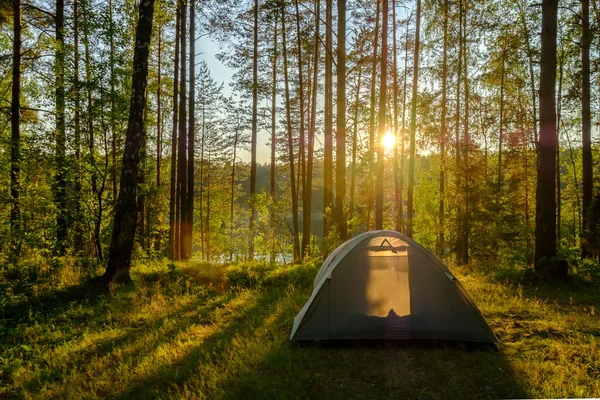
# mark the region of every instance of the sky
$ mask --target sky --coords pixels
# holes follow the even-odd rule
[[[210,71],[211,75],[216,82],[220,83],[224,82],[224,95],[228,96],[233,94],[229,85],[235,70],[229,68],[215,57],[221,51],[217,43],[208,35],[200,38],[196,41],[196,46],[200,54],[196,57],[205,61]],[[270,163],[270,133],[259,129],[257,136],[257,163]],[[239,157],[245,162],[250,162],[251,158],[251,153],[247,150],[243,150]]]

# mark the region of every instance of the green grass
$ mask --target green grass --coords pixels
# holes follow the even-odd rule
[[[527,285],[459,269],[453,269],[502,342],[502,351],[461,349],[457,347],[402,347],[383,345],[372,347],[297,347],[288,341],[293,318],[308,298],[317,266],[276,267],[241,265],[225,268],[202,264],[173,267],[159,263],[134,266],[134,285],[111,287],[111,291],[96,292],[83,282],[83,269],[66,261],[60,266],[40,267],[33,276],[20,276],[17,286],[0,277],[0,318],[0,398],[252,398],[256,399],[315,398],[429,398],[600,397],[600,289],[588,283],[574,282],[551,287]]]

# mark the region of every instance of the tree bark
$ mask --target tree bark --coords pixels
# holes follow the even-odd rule
[[[13,0],[13,54],[12,77],[11,129],[11,185],[10,187],[12,200],[10,218],[11,248],[11,257],[13,261],[18,260],[20,243],[21,222],[20,199],[20,165],[21,161],[20,146],[21,139],[20,124],[20,116],[21,104],[20,100],[21,84],[21,79],[22,27],[22,9],[20,0]]]
[[[583,169],[582,173],[583,193],[583,228],[584,232],[588,230],[590,205],[592,200],[593,186],[592,152],[591,147],[591,123],[590,100],[590,52],[591,34],[589,20],[589,0],[581,0],[582,16],[582,37],[581,41],[582,47],[582,159]],[[582,240],[582,257],[586,258],[591,256],[591,252],[587,240]]]
[[[274,18],[273,54],[272,65],[272,73],[271,114],[271,151],[270,180],[270,223],[273,246],[270,256],[270,262],[274,264],[275,258],[275,238],[276,234],[275,227],[275,207],[276,185],[276,120],[277,80],[277,60],[278,56],[277,49],[277,13],[275,13]]]
[[[56,186],[55,193],[55,201],[57,210],[56,223],[56,253],[60,256],[65,255],[66,249],[66,242],[68,230],[67,187],[66,146],[65,109],[65,86],[64,82],[65,62],[65,54],[64,31],[65,24],[64,17],[64,0],[57,0],[56,5],[55,28],[56,50],[55,57],[55,78],[56,122],[56,134],[55,155],[56,169],[55,182]]]
[[[290,171],[292,206],[293,232],[293,255],[296,262],[300,257],[300,249],[298,229],[298,203],[296,191],[293,143],[292,132],[291,111],[290,102],[289,87],[288,66],[286,40],[285,17],[285,3],[282,2],[281,8],[282,18],[282,40],[283,62],[285,89],[286,110],[287,132],[289,157]]]
[[[136,198],[137,188],[137,179],[140,156],[140,150],[144,135],[143,116],[146,103],[146,91],[148,71],[148,60],[154,10],[154,0],[141,0],[139,7],[139,14],[134,51],[132,82],[132,91],[123,165],[120,180],[120,191],[116,207],[111,242],[107,267],[102,279],[106,283],[116,280],[127,282],[131,279],[129,274],[131,257],[136,226],[137,210]]]
[[[255,203],[256,183],[256,171],[257,167],[256,163],[257,141],[257,117],[258,95],[258,19],[259,7],[258,0],[254,0],[254,16],[253,39],[253,72],[252,95],[252,122],[251,145],[251,162],[250,185],[250,202],[251,210],[249,222],[249,258],[252,260],[254,256],[254,244],[256,209]]]
[[[368,152],[369,174],[369,191],[369,196],[367,212],[367,219],[366,223],[368,231],[370,228],[373,192],[373,183],[372,176],[375,175],[375,124],[376,102],[376,89],[377,67],[377,56],[380,25],[380,0],[376,0],[376,7],[375,28],[373,40],[373,54],[371,76],[370,104],[369,125],[369,147]]]
[[[110,115],[111,137],[111,156],[112,160],[111,169],[112,195],[112,201],[113,205],[116,205],[118,194],[117,189],[118,185],[117,176],[117,140],[116,113],[116,99],[115,82],[116,78],[115,73],[115,60],[114,37],[115,28],[114,28],[112,0],[108,0],[109,22],[109,41],[110,83],[110,98],[111,104]]]
[[[178,105],[179,75],[179,56],[180,16],[180,4],[179,0],[177,3],[175,33],[175,47],[173,69],[173,103],[172,126],[171,149],[171,163],[170,186],[169,219],[169,257],[172,261],[177,259],[178,250],[178,238],[177,231],[178,219],[176,215],[178,209],[177,182],[177,167],[178,119]]]
[[[439,223],[436,247],[436,252],[439,257],[444,257],[445,249],[445,163],[446,151],[447,129],[446,125],[447,111],[447,80],[448,68],[447,61],[448,37],[449,0],[445,0],[443,7],[444,18],[443,27],[443,49],[442,72],[442,88],[440,134],[440,164],[439,187]]]
[[[337,69],[337,105],[336,153],[336,202],[335,211],[339,234],[342,241],[347,241],[347,225],[345,209],[346,179],[346,91],[346,0],[338,0],[338,26]]]
[[[415,47],[414,52],[413,83],[411,105],[411,122],[410,127],[411,129],[409,161],[408,182],[407,211],[407,235],[412,238],[413,232],[413,203],[414,181],[415,157],[416,120],[416,114],[418,87],[419,59],[420,33],[421,1],[417,0],[416,17]]]
[[[355,201],[356,173],[358,138],[358,125],[360,102],[360,95],[362,76],[362,60],[359,60],[357,65],[358,69],[358,74],[356,84],[356,92],[353,123],[352,142],[352,162],[350,190],[349,218],[351,221],[354,217]],[[363,46],[361,42],[358,54],[362,57],[363,50]]]
[[[547,272],[549,263],[542,260],[556,257],[556,198],[555,175],[556,171],[555,154],[557,147],[555,97],[556,72],[557,62],[556,52],[557,44],[557,14],[558,0],[542,0],[542,21],[539,98],[540,112],[536,201],[536,223],[535,264],[536,272],[541,273]]]
[[[311,111],[310,118],[310,126],[308,134],[308,152],[306,182],[303,198],[304,202],[303,207],[303,233],[302,248],[305,256],[308,254],[310,243],[312,195],[312,180],[314,152],[314,143],[316,123],[316,115],[318,79],[320,29],[320,0],[316,0],[315,5],[315,25],[314,48],[314,61],[312,85]]]
[[[187,141],[186,126],[186,64],[187,60],[186,51],[186,34],[187,12],[186,6],[183,0],[179,0],[181,13],[180,34],[180,72],[179,111],[179,118],[178,120],[179,126],[178,167],[178,180],[180,217],[179,222],[179,259],[187,259],[186,254],[186,245],[188,233],[188,216],[187,208],[188,204],[187,199],[187,162],[186,145]]]
[[[383,196],[384,162],[384,150],[383,142],[386,131],[386,105],[387,83],[387,66],[388,50],[387,46],[388,26],[388,0],[383,0],[382,30],[382,50],[380,78],[381,78],[380,89],[379,118],[379,123],[377,151],[378,155],[377,160],[376,189],[376,200],[375,229],[379,230],[383,229]]]
[[[187,229],[185,247],[185,258],[188,259],[192,256],[193,234],[193,230],[194,192],[195,181],[194,176],[195,166],[194,162],[195,152],[195,64],[195,35],[196,31],[195,24],[195,0],[191,0],[190,7],[190,30],[189,34],[190,38],[189,51],[190,51],[189,70],[189,115],[188,138],[187,183],[187,218],[186,223]]]
[[[332,209],[333,205],[333,112],[333,55],[332,38],[333,34],[332,19],[332,6],[333,0],[326,0],[325,55],[325,82],[324,95],[325,99],[324,110],[324,197],[323,210],[325,214],[323,225],[323,234],[325,239],[329,236],[330,228],[330,219],[327,213],[327,209]],[[326,258],[330,250],[324,245],[323,257]]]
[[[398,127],[398,84],[397,47],[397,32],[396,9],[396,0],[392,0],[392,14],[393,56],[393,132],[395,140],[393,158],[394,182],[394,194],[395,214],[394,225],[396,231],[400,232],[400,224],[402,209],[402,194],[400,190],[400,172],[398,163],[400,158],[399,149],[400,141]]]

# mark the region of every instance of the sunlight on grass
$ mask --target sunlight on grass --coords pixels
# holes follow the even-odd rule
[[[291,345],[288,340],[293,318],[309,296],[316,267],[312,265],[279,267],[257,264],[241,264],[225,267],[202,264],[188,264],[169,269],[165,264],[136,265],[133,286],[116,286],[111,293],[79,296],[66,301],[50,288],[43,289],[34,300],[5,309],[0,362],[0,395],[19,398],[250,398],[396,398],[419,397],[429,398],[516,397],[600,397],[600,328],[598,324],[599,293],[595,288],[552,288],[521,285],[460,269],[453,269],[502,342],[502,351],[467,351],[454,347],[426,348],[389,346],[337,348],[301,347]],[[73,276],[66,272],[61,277],[72,286],[61,284],[62,290],[73,290],[76,286]],[[30,311],[17,313],[24,306]]]

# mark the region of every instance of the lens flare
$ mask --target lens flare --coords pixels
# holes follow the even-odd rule
[[[395,142],[396,142],[395,137],[392,133],[388,132],[384,135],[384,136],[382,140],[382,144],[385,149],[387,150],[391,150],[394,148]]]

